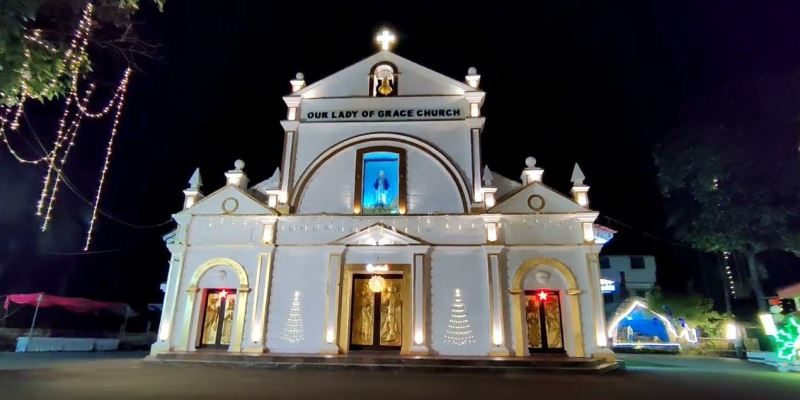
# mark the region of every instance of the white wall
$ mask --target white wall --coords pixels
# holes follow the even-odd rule
[[[465,355],[485,355],[489,352],[490,334],[490,322],[487,266],[484,261],[485,255],[481,247],[476,248],[436,248],[431,255],[431,266],[430,327],[431,349],[437,353]],[[459,345],[448,343],[445,339],[454,300],[454,292],[456,288],[460,289],[474,338],[474,343]]]
[[[608,259],[610,268],[606,269],[599,269],[603,278],[608,279],[620,284],[620,272],[624,272],[628,287],[634,289],[648,289],[652,288],[656,281],[656,265],[655,258],[651,256],[612,255],[614,256],[601,256]],[[645,269],[635,269],[631,268],[631,257],[643,257]]]
[[[317,247],[279,247],[276,252],[268,310],[268,318],[266,340],[266,347],[272,352],[320,352],[324,341],[325,296],[326,288],[328,253]],[[300,293],[300,301],[304,331],[302,341],[291,343],[280,336],[287,322],[295,290]]]

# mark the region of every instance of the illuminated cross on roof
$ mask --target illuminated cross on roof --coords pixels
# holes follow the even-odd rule
[[[376,40],[381,46],[381,50],[389,50],[390,46],[396,39],[395,35],[388,30],[384,28],[380,34],[376,36]]]

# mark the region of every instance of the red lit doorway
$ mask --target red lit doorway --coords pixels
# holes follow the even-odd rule
[[[525,298],[527,302],[525,309],[525,319],[527,327],[527,340],[529,353],[565,353],[563,334],[563,330],[559,291],[545,289],[525,291]]]

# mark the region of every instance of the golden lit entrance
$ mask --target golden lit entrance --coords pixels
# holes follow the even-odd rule
[[[525,291],[527,303],[525,310],[525,320],[527,324],[527,340],[530,353],[561,353],[565,352],[564,345],[559,291],[546,290],[536,290],[534,291]]]
[[[231,330],[235,305],[236,291],[232,289],[208,289],[206,292],[202,326],[201,343],[201,347],[225,347],[230,344],[231,334]]]
[[[350,348],[354,350],[400,350],[403,336],[403,276],[399,274],[374,275],[366,274],[354,274],[352,281],[352,296],[350,340]]]

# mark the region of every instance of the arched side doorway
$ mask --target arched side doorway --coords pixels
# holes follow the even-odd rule
[[[200,265],[195,271],[191,278],[187,293],[181,349],[192,351],[199,347],[224,348],[231,352],[238,352],[242,350],[247,297],[250,290],[247,273],[240,264],[230,258],[213,258]]]
[[[585,357],[583,334],[581,322],[579,295],[581,291],[578,287],[576,278],[570,269],[561,261],[551,258],[536,258],[527,260],[520,265],[512,279],[510,288],[513,326],[514,330],[514,353],[518,356],[524,356],[528,354],[528,339],[527,330],[529,315],[531,311],[525,289],[535,289],[528,294],[553,291],[560,305],[561,318],[564,347],[568,355],[578,357]],[[540,281],[544,281],[543,285],[547,290],[526,285],[531,278]],[[545,273],[538,277],[533,275],[540,271]]]

